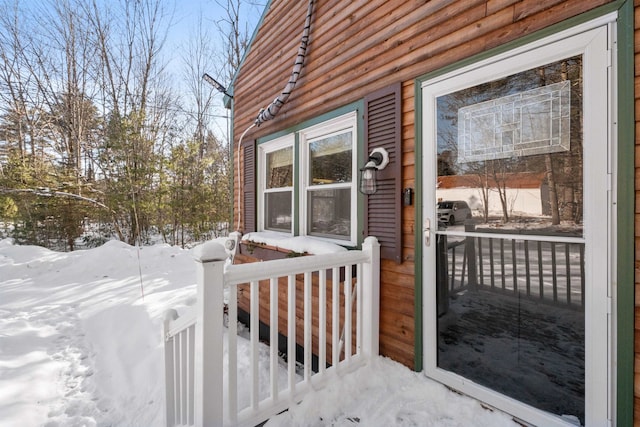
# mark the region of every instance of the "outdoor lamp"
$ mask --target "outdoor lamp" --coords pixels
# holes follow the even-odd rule
[[[360,169],[360,190],[362,193],[367,195],[376,193],[377,189],[376,177],[377,171],[385,168],[389,162],[388,152],[383,148],[376,148],[370,153],[366,163],[363,168]]]
[[[229,97],[229,98],[233,98],[233,96],[229,95],[227,92],[227,90],[223,85],[208,74],[204,73],[202,77],[205,81],[212,85],[216,90]]]

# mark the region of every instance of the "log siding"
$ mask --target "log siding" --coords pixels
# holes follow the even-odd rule
[[[634,90],[635,112],[635,225],[634,229],[635,251],[635,286],[634,343],[634,425],[640,425],[640,263],[639,259],[640,249],[640,131],[640,22],[640,0],[634,0]]]

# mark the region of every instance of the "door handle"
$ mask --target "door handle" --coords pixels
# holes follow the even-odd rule
[[[425,219],[423,233],[424,231],[424,242],[426,247],[430,246],[430,242],[431,238],[430,234],[431,232],[430,219]]]

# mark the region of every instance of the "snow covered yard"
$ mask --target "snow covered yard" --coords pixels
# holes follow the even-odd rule
[[[136,426],[145,427],[162,426],[164,422],[164,397],[162,324],[165,310],[173,308],[179,312],[195,302],[195,270],[191,251],[165,245],[159,245],[138,249],[119,242],[110,242],[96,249],[66,253],[53,252],[39,247],[14,245],[10,239],[0,240],[0,426]],[[501,413],[484,409],[478,402],[459,395],[388,359],[378,358],[361,370],[345,376],[322,391],[314,392],[300,405],[270,421],[267,426],[392,426],[515,426],[511,418]]]

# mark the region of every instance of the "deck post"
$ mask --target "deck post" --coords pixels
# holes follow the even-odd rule
[[[201,251],[196,254],[197,268],[197,298],[196,307],[197,317],[195,331],[194,380],[195,384],[195,413],[194,420],[196,426],[202,427],[206,426],[223,425],[223,308],[224,265],[228,255],[222,245],[214,242],[208,242]]]
[[[465,240],[465,253],[467,258],[468,268],[468,284],[471,289],[476,290],[478,285],[477,274],[477,264],[475,246],[475,237],[467,236]],[[475,232],[475,225],[472,220],[466,220],[465,223],[465,232]],[[464,280],[463,276],[460,280]]]
[[[379,355],[379,327],[380,315],[379,311],[380,301],[380,245],[378,241],[375,237],[369,236],[364,241],[362,245],[362,251],[369,255],[369,262],[363,265],[363,284],[362,288],[363,312],[363,352],[367,358]]]
[[[168,336],[170,328],[170,323],[178,318],[178,314],[176,310],[170,309],[165,312],[164,323],[164,347],[165,369],[165,392],[166,426],[172,426],[176,424],[175,413],[175,390],[174,373],[175,369],[174,350],[175,343],[173,338],[169,339]]]
[[[436,235],[436,295],[438,311],[437,312],[438,316],[440,316],[447,313],[449,306],[449,278],[448,271],[449,267],[448,262],[448,256],[447,235]]]

